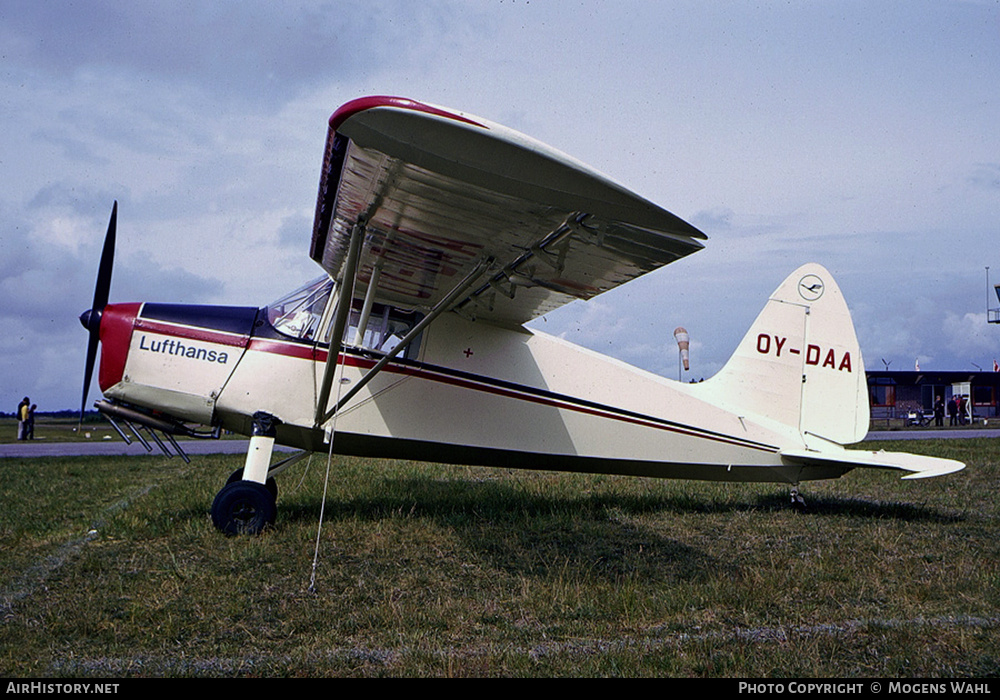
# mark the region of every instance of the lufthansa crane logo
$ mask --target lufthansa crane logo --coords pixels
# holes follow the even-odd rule
[[[821,297],[825,289],[825,286],[821,278],[814,274],[808,274],[801,279],[798,284],[798,291],[801,297],[808,301],[816,301]]]

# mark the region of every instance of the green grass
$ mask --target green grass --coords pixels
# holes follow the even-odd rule
[[[5,459],[0,487],[0,676],[547,676],[880,677],[996,676],[1000,671],[1000,507],[994,497],[1000,482],[996,443],[978,439],[876,444],[874,448],[918,451],[966,460],[968,470],[926,481],[902,481],[891,473],[856,471],[837,481],[806,483],[807,513],[793,511],[783,486],[724,484],[451,467],[416,463],[334,458],[314,570],[326,460],[321,454],[279,478],[279,522],[258,538],[227,538],[214,531],[208,514],[213,497],[242,456],[196,457],[191,465],[163,458]]]

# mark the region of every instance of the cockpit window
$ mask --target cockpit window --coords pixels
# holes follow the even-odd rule
[[[333,281],[323,276],[266,306],[268,322],[282,334],[297,339],[328,344],[330,328],[319,329],[334,285]],[[347,322],[346,345],[382,353],[390,352],[423,317],[418,313],[378,303],[372,304],[367,316],[363,319],[363,300],[355,299]],[[408,358],[416,358],[420,342],[418,338],[404,350],[402,356]],[[363,332],[359,333],[358,327],[364,322]],[[325,336],[319,338],[321,331]]]
[[[316,335],[333,286],[333,281],[324,275],[267,306],[267,317],[272,326],[280,332],[297,339],[313,340]]]
[[[348,323],[347,344],[384,353],[391,351],[421,319],[421,315],[414,312],[407,312],[387,305],[373,304],[363,331],[363,338],[359,333],[358,327],[362,319],[362,308],[357,304],[352,309]],[[416,357],[418,342],[414,342],[403,351],[403,357],[410,358]]]

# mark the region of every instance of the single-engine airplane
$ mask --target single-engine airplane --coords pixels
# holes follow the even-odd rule
[[[116,202],[102,252],[93,306],[80,317],[90,334],[81,410],[87,398],[99,343],[99,409],[128,441],[122,422],[151,450],[143,432],[169,451],[159,434],[186,458],[174,436],[218,438],[222,429],[251,436],[246,462],[219,492],[211,508],[214,525],[226,533],[256,533],[276,517],[275,475],[311,451],[477,465],[708,480],[787,483],[796,501],[799,482],[838,477],[857,467],[896,469],[915,479],[962,470],[962,462],[907,454],[844,449],[867,434],[869,407],[864,365],[847,305],[829,272],[817,264],[805,264],[779,285],[722,371],[697,385],[659,377],[523,325],[573,299],[587,299],[701,249],[705,235],[687,222],[558,151],[505,127],[472,115],[407,99],[376,96],[349,101],[330,117],[309,255],[325,274],[265,308],[108,302],[117,220]],[[275,443],[303,450],[272,465]]]

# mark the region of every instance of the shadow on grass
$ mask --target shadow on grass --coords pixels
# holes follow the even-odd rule
[[[771,493],[739,493],[734,490],[720,497],[690,492],[672,494],[594,493],[575,495],[532,494],[504,481],[443,480],[421,477],[391,479],[381,483],[379,492],[340,501],[330,496],[326,505],[327,518],[345,518],[381,519],[394,514],[430,516],[442,523],[480,519],[498,523],[557,516],[595,520],[608,520],[610,512],[633,516],[661,513],[686,514],[723,514],[757,512],[783,513],[794,512],[816,516],[843,516],[876,519],[891,519],[906,522],[949,523],[965,521],[964,515],[930,506],[908,503],[826,495],[806,495],[806,508],[800,511],[791,502],[790,491],[778,484]],[[291,498],[283,504],[279,497],[279,508],[289,520],[316,520],[320,506],[319,500],[297,501]]]
[[[664,511],[662,497],[590,495],[564,497],[528,493],[502,482],[445,481],[421,478],[386,480],[380,492],[340,501],[329,499],[323,516],[326,523],[356,520],[375,522],[389,520],[428,519],[454,534],[469,548],[489,560],[492,566],[509,572],[535,576],[555,574],[562,570],[621,578],[635,576],[677,580],[700,580],[709,571],[717,572],[728,565],[691,546],[654,531],[632,520],[633,516]],[[280,508],[279,522],[312,524],[318,521],[320,505],[313,497],[298,501],[291,499]]]
[[[798,512],[806,516],[839,516],[878,520],[893,520],[902,522],[947,524],[965,521],[966,515],[955,512],[945,512],[937,508],[900,502],[870,500],[854,497],[840,497],[824,496],[810,497],[806,495],[806,507]],[[761,506],[776,510],[791,508],[790,499],[775,495],[760,498]]]
[[[671,494],[608,494],[557,495],[532,493],[504,481],[441,480],[420,477],[385,480],[377,491],[343,500],[329,498],[323,515],[326,523],[355,520],[372,522],[396,519],[428,519],[455,534],[470,548],[489,558],[494,566],[513,572],[536,574],[550,573],[553,567],[568,566],[606,576],[653,576],[677,580],[701,580],[707,572],[728,569],[731,576],[739,576],[739,568],[640,523],[643,515],[722,515],[742,513],[787,513],[795,511],[786,493],[745,493],[719,498],[689,493]],[[826,496],[811,499],[802,517],[850,517],[876,520],[890,519],[908,522],[947,523],[960,521],[965,518],[918,505]],[[279,523],[316,524],[322,504],[312,495],[300,498],[291,495],[283,504],[279,497]]]

